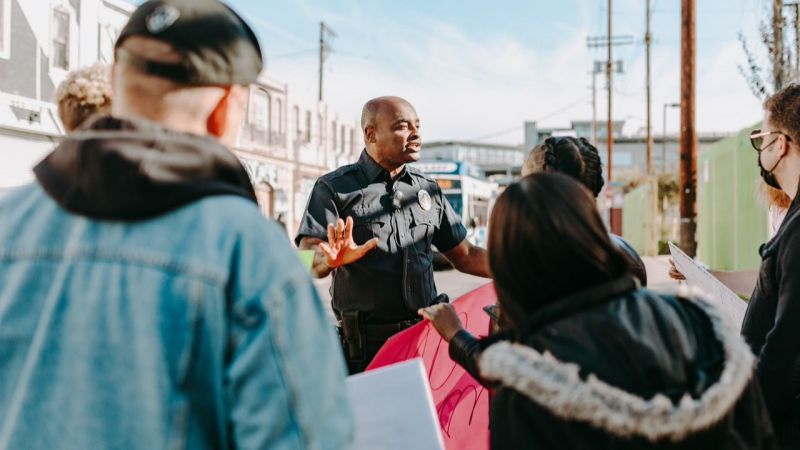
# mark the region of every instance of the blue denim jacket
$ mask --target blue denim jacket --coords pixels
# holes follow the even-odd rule
[[[241,198],[228,196],[208,197],[155,219],[132,223],[95,221],[65,212],[36,185],[30,185],[0,198],[0,449],[168,449],[343,448],[352,443],[353,423],[344,383],[345,371],[339,346],[306,270],[294,255],[284,232],[261,216],[253,204]]]

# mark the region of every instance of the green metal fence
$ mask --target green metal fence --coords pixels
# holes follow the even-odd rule
[[[698,257],[711,268],[719,270],[740,270],[756,268],[760,265],[759,246],[768,239],[767,208],[758,201],[756,188],[759,177],[755,151],[750,147],[749,132],[754,127],[750,127],[729,138],[723,140],[699,153],[697,178],[698,186]]]
[[[647,254],[648,227],[649,223],[648,216],[649,201],[652,199],[651,194],[653,188],[652,184],[645,183],[624,195],[623,200],[623,217],[622,234],[624,238],[636,251],[642,255]]]

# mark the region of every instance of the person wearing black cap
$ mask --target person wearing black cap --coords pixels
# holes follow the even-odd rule
[[[337,342],[309,276],[278,226],[260,216],[251,182],[237,158],[223,145],[236,139],[247,95],[246,85],[256,81],[263,64],[258,40],[244,21],[224,3],[208,0],[162,0],[143,3],[132,15],[117,42],[112,81],[114,99],[111,116],[97,118],[66,139],[34,169],[37,181],[0,199],[0,348],[0,448],[50,449],[55,448],[347,448],[352,441],[353,421],[344,386],[345,369]]]
[[[295,241],[302,248],[315,250],[313,272],[320,278],[332,273],[332,307],[340,323],[340,334],[351,374],[363,371],[388,338],[419,321],[416,310],[446,300],[446,296],[438,296],[433,276],[432,245],[445,255],[459,271],[489,278],[488,262],[484,250],[466,241],[466,229],[434,180],[408,164],[418,160],[421,152],[420,119],[410,102],[398,97],[380,97],[368,101],[363,108],[361,122],[366,146],[357,163],[345,166],[320,178],[313,189]]]

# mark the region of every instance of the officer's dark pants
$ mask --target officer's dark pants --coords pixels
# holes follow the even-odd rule
[[[363,372],[378,352],[385,342],[369,342],[368,340],[366,347],[366,358],[362,361],[354,361],[349,358],[346,359],[349,373],[351,375]]]
[[[339,330],[342,341],[344,353],[349,373],[354,374],[363,372],[381,348],[390,337],[419,322],[420,318],[415,318],[410,320],[395,324],[365,324],[361,329],[363,334],[362,339],[365,344],[363,355],[351,355],[348,350],[348,344],[344,338],[342,329]],[[357,359],[352,356],[359,356]]]

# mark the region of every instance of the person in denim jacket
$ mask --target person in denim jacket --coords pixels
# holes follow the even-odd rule
[[[116,46],[112,115],[92,120],[80,132],[70,135],[34,169],[38,181],[4,196],[0,207],[0,449],[223,449],[230,448],[333,449],[351,446],[354,423],[344,384],[345,370],[340,348],[307,271],[293,253],[283,230],[260,215],[251,183],[239,161],[223,144],[234,142],[247,98],[247,84],[254,82],[262,67],[260,46],[248,25],[223,3],[205,0],[165,0],[142,4],[132,15]]]

